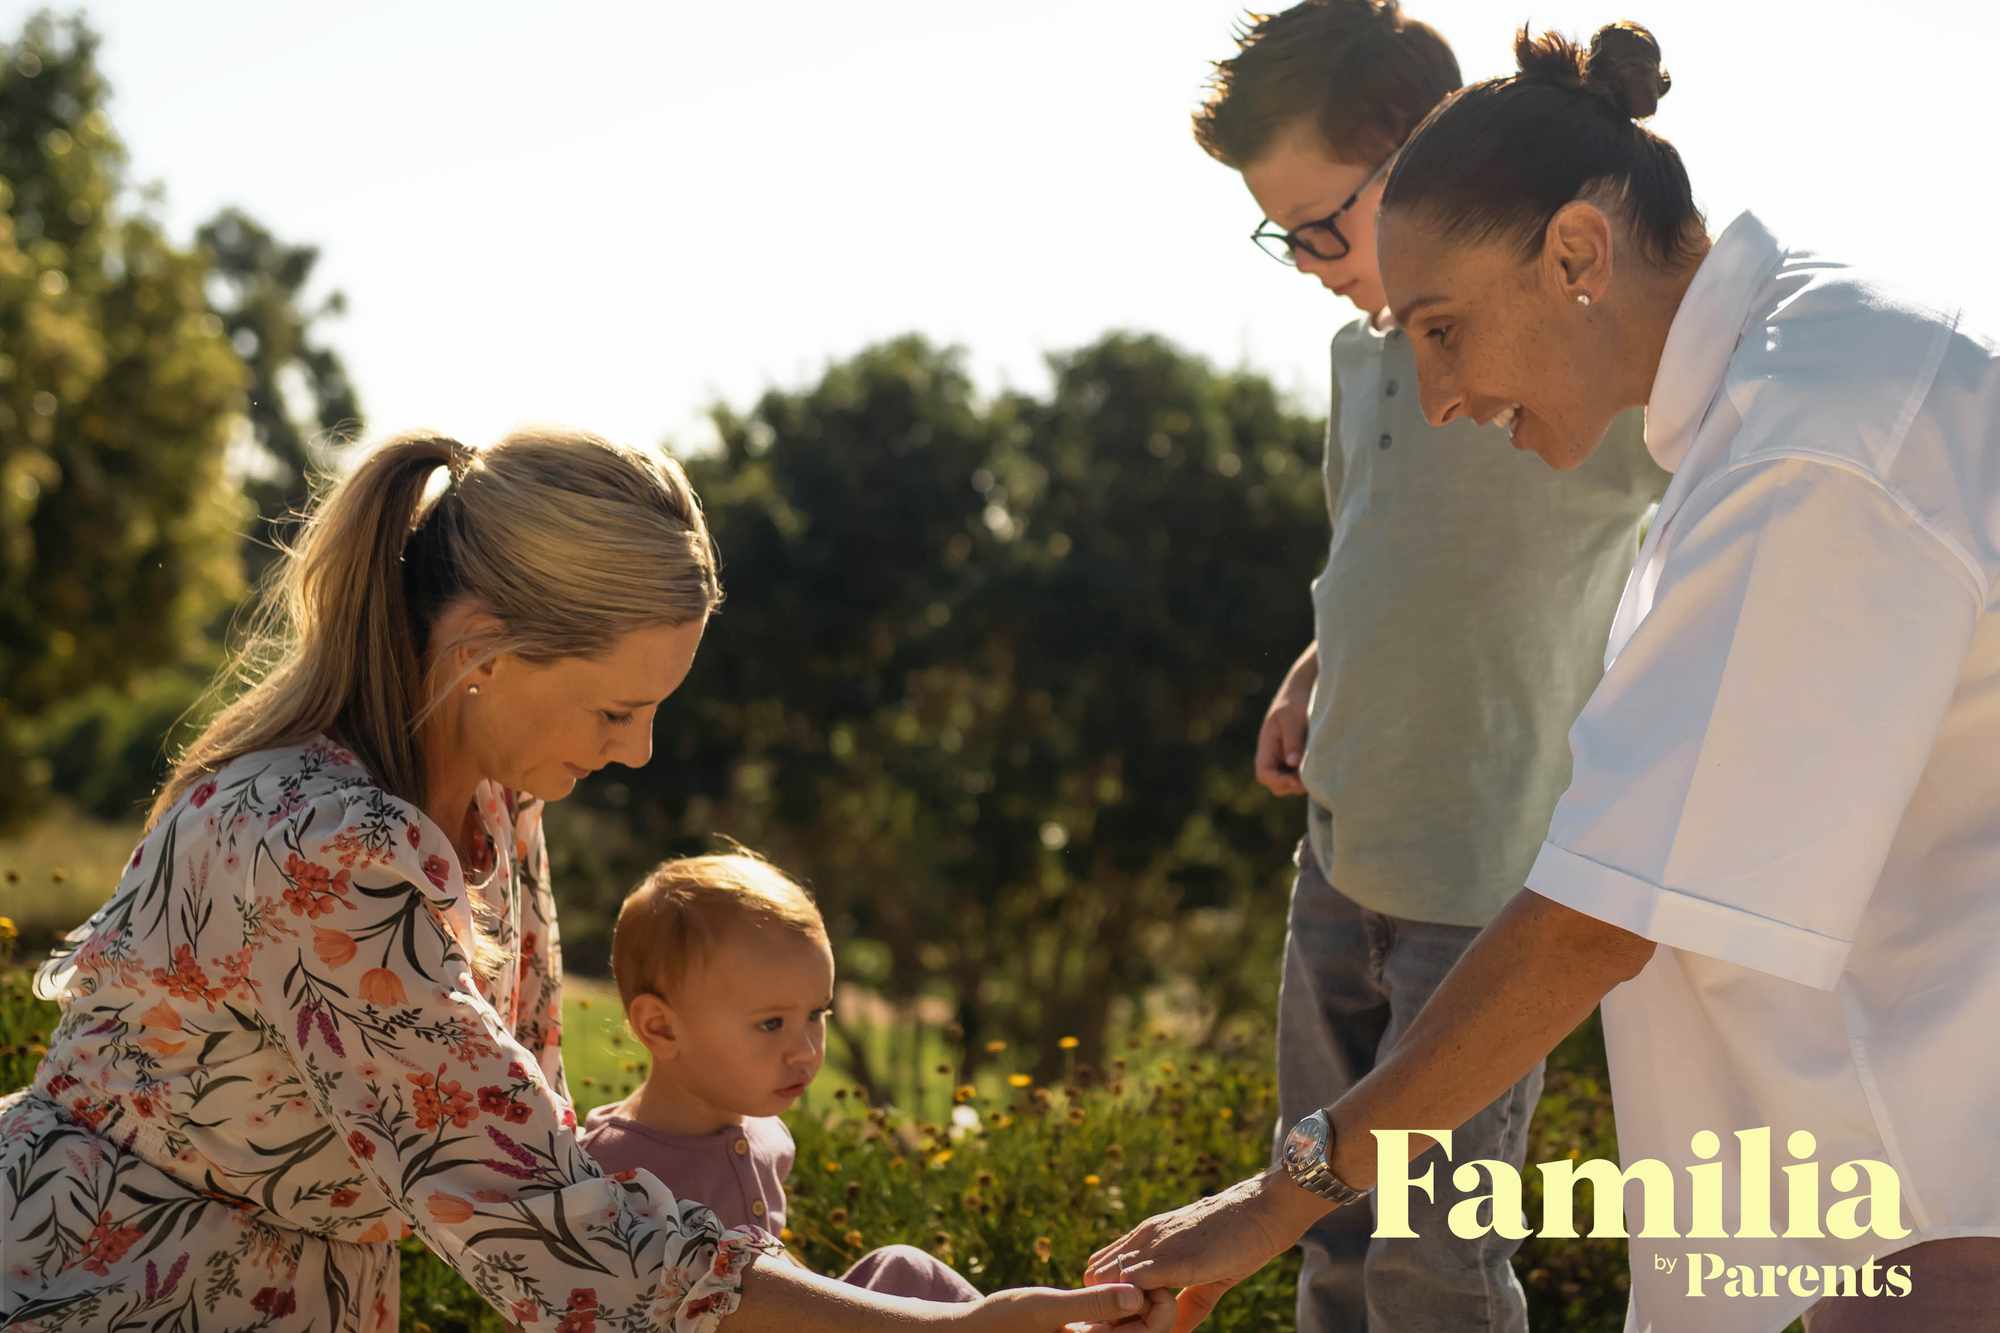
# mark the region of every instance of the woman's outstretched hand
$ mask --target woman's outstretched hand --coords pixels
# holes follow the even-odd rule
[[[1169,1333],[1176,1321],[1176,1307],[1170,1292],[1144,1292],[1132,1284],[1102,1283],[1071,1291],[1044,1287],[1003,1290],[964,1303],[900,1297],[855,1286],[782,1262],[758,1260],[745,1271],[741,1304],[722,1323],[722,1333],[879,1333],[886,1329],[946,1328],[976,1333],[1052,1333],[1079,1328],[1097,1333]]]
[[[1176,1321],[1176,1308],[1171,1294],[1163,1291],[1143,1292],[1128,1284],[1092,1285],[1082,1289],[1022,1288],[999,1291],[985,1297],[972,1307],[961,1326],[979,1333],[1055,1333],[1059,1330],[1114,1330],[1118,1333],[1169,1333]]]
[[[1306,1229],[1326,1211],[1327,1205],[1274,1170],[1241,1182],[1220,1193],[1150,1219],[1093,1255],[1086,1273],[1086,1283],[1130,1283],[1148,1291],[1179,1290],[1172,1333],[1186,1333],[1198,1326],[1231,1287],[1295,1244]]]

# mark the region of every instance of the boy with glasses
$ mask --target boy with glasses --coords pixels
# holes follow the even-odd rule
[[[1506,447],[1518,408],[1497,402],[1433,426],[1423,418],[1410,344],[1389,318],[1375,259],[1375,216],[1389,162],[1423,117],[1462,82],[1454,55],[1436,31],[1401,14],[1395,0],[1310,0],[1280,14],[1248,18],[1234,57],[1219,63],[1193,128],[1202,148],[1239,173],[1264,217],[1251,239],[1362,312],[1332,338],[1332,391],[1323,477],[1333,535],[1325,566],[1312,584],[1316,636],[1288,671],[1268,711],[1255,756],[1258,779],[1275,794],[1307,796],[1307,833],[1298,851],[1279,1001],[1280,1144],[1289,1129],[1361,1079],[1408,1025],[1468,944],[1523,883],[1570,773],[1566,731],[1597,683],[1612,616],[1636,550],[1640,521],[1669,480],[1645,451],[1640,413],[1623,416],[1585,464],[1551,483],[1541,461]],[[1413,1240],[1373,1239],[1370,1209],[1338,1208],[1304,1238],[1297,1327],[1305,1333],[1526,1330],[1525,1297],[1509,1266],[1518,1241],[1454,1236],[1446,1215],[1461,1196],[1435,1148],[1411,1170],[1437,1165],[1435,1202],[1411,1199]],[[1454,1161],[1493,1157],[1521,1167],[1542,1073],[1539,1068],[1454,1135]]]

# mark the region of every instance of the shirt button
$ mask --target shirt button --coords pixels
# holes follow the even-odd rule
[[[734,1152],[740,1156],[748,1155],[749,1149],[746,1139],[740,1138],[734,1142]]]
[[[1398,382],[1394,380],[1389,380],[1385,387],[1385,394],[1389,397],[1393,397],[1397,395],[1399,388]]]
[[[1393,440],[1390,434],[1385,433],[1380,438],[1378,442],[1378,448],[1385,451],[1391,448]]]
[[[752,1202],[750,1211],[754,1217],[761,1217],[765,1215],[766,1209],[764,1202],[760,1199]]]

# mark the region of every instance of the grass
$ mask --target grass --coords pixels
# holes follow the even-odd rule
[[[110,895],[141,835],[143,820],[113,822],[98,820],[61,804],[26,826],[0,838],[0,900],[20,933],[23,957],[39,953],[89,916]]]
[[[1091,1245],[1161,1208],[1178,1205],[1263,1166],[1273,1119],[1267,1037],[1233,1053],[1184,1051],[1151,1034],[1122,1045],[1133,1072],[1094,1074],[1063,1055],[1064,1078],[1053,1087],[1015,1086],[1042,1051],[976,1051],[970,1085],[954,1083],[963,1056],[942,1024],[888,1011],[864,991],[845,988],[837,1002],[846,1036],[864,1051],[895,1105],[869,1106],[841,1066],[845,1042],[834,1039],[827,1068],[787,1119],[800,1147],[790,1186],[793,1248],[821,1271],[837,1273],[867,1248],[902,1241],[947,1257],[981,1287],[1073,1281]],[[0,884],[26,960],[90,914],[114,884],[138,835],[138,823],[107,823],[66,812],[0,842]],[[1627,1277],[1623,1242],[1529,1240],[1516,1261],[1531,1301],[1532,1327],[1569,1333],[1613,1333],[1621,1327]],[[1526,1160],[1617,1156],[1601,1039],[1593,1019],[1553,1054]],[[572,975],[565,990],[563,1054],[579,1114],[625,1095],[644,1077],[644,1053],[625,1030],[615,989],[608,981]],[[405,1245],[403,1327],[416,1333],[505,1333],[506,1328],[444,1264],[411,1242]],[[0,1092],[29,1082],[55,1010],[28,997],[26,968],[7,968],[0,943]],[[1221,1330],[1288,1326],[1297,1258],[1289,1255],[1234,1292],[1208,1326]],[[1540,1217],[1539,1172],[1525,1172],[1530,1220]]]
[[[871,1247],[911,1243],[947,1259],[981,1288],[1075,1282],[1092,1247],[1153,1212],[1187,1202],[1263,1167],[1276,1107],[1264,1047],[1220,1053],[1185,1051],[1160,1033],[1126,1049],[1125,1060],[1102,1072],[1080,1067],[1063,1051],[1064,1079],[1052,1085],[1022,1084],[1038,1052],[1006,1051],[984,1061],[972,1084],[951,1086],[952,1051],[926,1072],[931,1105],[951,1109],[932,1118],[866,1102],[837,1070],[828,1070],[788,1119],[800,1151],[790,1183],[789,1246],[819,1272],[838,1273]],[[1622,1325],[1624,1256],[1620,1242],[1530,1242],[1519,1260],[1537,1329],[1612,1333]],[[572,978],[565,1003],[565,1055],[579,1111],[623,1095],[642,1076],[639,1051],[623,1030],[614,989],[600,979]],[[1595,1033],[1586,1028],[1557,1055],[1529,1160],[1609,1150],[1609,1118]],[[438,1258],[405,1242],[402,1327],[415,1333],[505,1333],[506,1327]],[[30,1080],[55,1008],[27,996],[28,970],[0,967],[0,1089]],[[1220,1333],[1288,1325],[1297,1265],[1295,1253],[1263,1269],[1230,1295],[1209,1324]]]

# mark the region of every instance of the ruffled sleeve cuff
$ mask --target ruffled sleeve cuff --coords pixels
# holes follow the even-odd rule
[[[664,1273],[656,1305],[657,1326],[672,1333],[715,1333],[722,1320],[740,1307],[743,1278],[752,1262],[762,1255],[781,1255],[784,1249],[777,1237],[759,1227],[751,1226],[726,1231],[705,1264],[699,1260],[699,1250],[678,1265],[670,1260]]]

